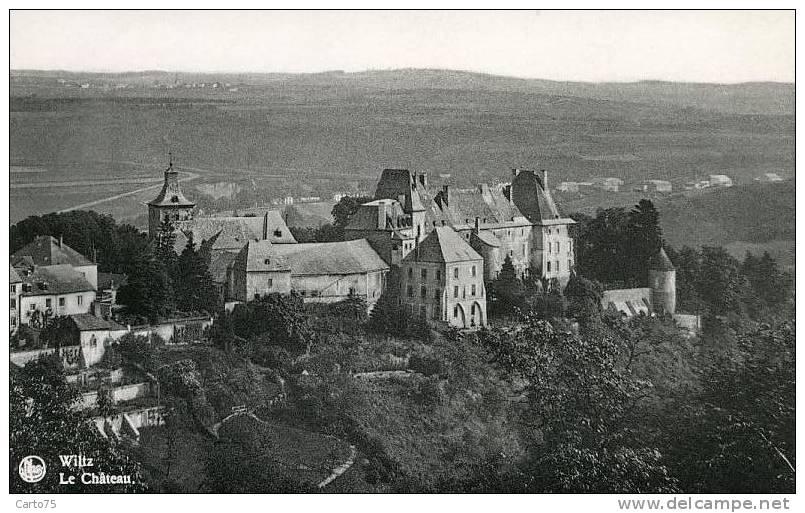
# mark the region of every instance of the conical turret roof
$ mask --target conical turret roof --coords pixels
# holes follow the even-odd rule
[[[154,206],[181,207],[192,207],[196,204],[187,199],[183,194],[180,187],[178,176],[178,171],[174,170],[172,162],[165,171],[163,187],[157,197],[147,204]]]
[[[670,271],[675,269],[672,263],[662,247],[660,249],[651,260],[649,263],[649,269],[652,270]]]

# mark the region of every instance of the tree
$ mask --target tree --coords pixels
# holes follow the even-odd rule
[[[156,323],[160,317],[166,316],[174,310],[174,296],[171,282],[163,263],[154,254],[151,246],[145,246],[133,258],[134,265],[129,275],[127,283],[118,291],[118,299],[121,304],[125,305],[127,314],[145,317],[151,323]]]
[[[698,279],[696,283],[698,294],[710,309],[711,313],[718,315],[723,315],[729,312],[741,312],[741,299],[745,291],[749,286],[746,279],[741,273],[740,262],[720,247],[703,246],[701,250],[701,264]]]
[[[155,240],[155,255],[162,263],[169,276],[176,276],[177,266],[177,258],[175,246],[176,240],[175,228],[167,216],[160,225]]]
[[[510,256],[506,256],[497,277],[491,283],[490,291],[493,298],[492,302],[493,310],[506,315],[513,315],[524,306],[523,298],[524,292],[523,284],[517,274]]]
[[[662,456],[656,448],[632,443],[637,420],[635,408],[651,383],[633,377],[630,371],[619,364],[621,345],[611,336],[579,336],[554,331],[550,325],[532,315],[524,316],[524,326],[519,331],[491,338],[494,361],[506,372],[526,382],[525,391],[529,407],[526,417],[538,420],[529,429],[541,431],[544,442],[533,444],[530,457],[523,467],[530,491],[541,492],[609,493],[668,492],[676,490],[675,482],[662,462]]]
[[[629,213],[628,220],[627,237],[628,241],[625,247],[627,254],[626,260],[630,266],[631,277],[634,284],[644,284],[648,282],[648,264],[657,253],[663,245],[662,231],[659,222],[659,214],[651,201],[643,198]]]
[[[197,249],[191,233],[188,237],[188,242],[177,261],[177,271],[174,286],[176,293],[177,307],[184,311],[195,311],[211,313],[217,312],[220,307],[220,298],[214,286],[207,262],[202,251]]]
[[[573,272],[564,291],[564,294],[568,301],[568,310],[570,315],[574,317],[583,325],[587,325],[600,322],[602,310],[601,301],[603,293],[603,289],[600,283],[588,279]]]
[[[44,347],[60,349],[61,347],[74,346],[79,343],[80,332],[73,321],[69,316],[58,316],[49,320],[43,329],[40,335],[40,341]]]
[[[316,338],[316,334],[311,325],[304,310],[304,303],[302,297],[295,293],[288,295],[272,293],[260,297],[245,304],[240,304],[235,307],[230,318],[225,322],[230,322],[232,331],[236,336],[259,345],[268,345],[281,346],[294,353],[302,351],[309,351]]]
[[[356,212],[361,205],[373,200],[373,197],[363,196],[358,196],[354,197],[350,196],[343,196],[333,207],[331,212],[334,222],[334,226],[342,231],[347,225],[351,216]]]
[[[755,257],[748,251],[740,270],[748,279],[757,298],[771,306],[778,305],[788,299],[793,281],[790,275],[780,271],[775,260],[766,252],[760,257]]]
[[[10,489],[11,493],[96,493],[102,490],[111,493],[147,491],[140,464],[132,456],[131,447],[124,442],[112,443],[100,436],[94,423],[82,417],[73,407],[79,397],[78,390],[67,383],[63,368],[57,356],[50,356],[29,363],[21,370],[11,373],[10,390]],[[59,471],[50,471],[61,467],[59,455],[80,454],[93,458],[93,472],[102,472],[108,475],[129,475],[133,483],[111,485],[104,487],[83,483],[78,478],[73,486],[59,485]],[[28,484],[17,477],[17,468],[22,458],[35,454],[44,460],[49,470],[41,481]],[[79,468],[63,469],[65,474],[79,474]]]

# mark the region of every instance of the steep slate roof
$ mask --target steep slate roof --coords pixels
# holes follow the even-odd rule
[[[446,263],[479,260],[483,259],[469,244],[450,227],[435,227],[413,251],[406,256],[403,262],[429,262]]]
[[[501,244],[500,240],[493,234],[490,232],[481,230],[478,232],[473,231],[472,237],[477,238],[481,242],[486,245],[493,247],[499,247]]]
[[[376,189],[375,199],[394,199],[400,201],[404,206],[406,212],[419,211],[425,210],[418,192],[417,184],[412,173],[406,169],[384,169],[382,173]]]
[[[106,320],[88,313],[82,314],[73,314],[69,316],[77,327],[79,331],[90,331],[109,330],[114,331],[125,330],[126,328],[115,322],[110,320]]]
[[[539,176],[534,172],[529,170],[521,170],[513,180],[511,186],[510,193],[523,215],[534,224],[539,224],[543,221],[561,219],[560,214],[550,194],[546,189],[543,178]]]
[[[21,277],[19,275],[16,271],[13,266],[10,265],[10,284],[21,283],[22,281]]]
[[[234,261],[234,266],[239,269],[243,269],[247,272],[266,272],[270,271],[275,272],[289,271],[291,268],[283,258],[275,254],[273,246],[271,242],[266,240],[250,240],[237,255]]]
[[[178,173],[173,167],[171,163],[164,173],[164,181],[162,189],[156,198],[147,204],[154,206],[181,207],[192,207],[196,204],[187,199],[182,192],[179,184]]]
[[[88,259],[59,240],[51,236],[38,236],[33,241],[14,253],[12,257],[12,264],[21,261],[26,261],[38,266],[47,266],[64,264],[68,264],[74,266],[83,266],[94,265]],[[30,256],[30,260],[24,258]]]
[[[670,271],[675,269],[669,258],[663,248],[660,248],[659,252],[650,260],[648,268],[652,270]]]
[[[197,245],[205,241],[214,250],[241,249],[248,240],[263,240],[264,233],[269,241],[280,244],[285,243],[294,244],[296,241],[278,210],[269,210],[264,215],[251,217],[198,217],[189,222],[185,233],[192,233],[194,241]]]
[[[357,274],[381,270],[386,270],[390,268],[364,238],[343,242],[290,244],[273,246],[274,253],[284,259],[290,266],[292,275],[322,275],[326,274],[339,275]]]
[[[22,296],[34,296],[64,294],[76,292],[95,291],[94,287],[77,271],[76,272],[71,265],[64,264],[60,265],[44,266],[35,268],[31,274],[23,279],[23,283],[31,285],[31,291],[27,292],[22,292]]]

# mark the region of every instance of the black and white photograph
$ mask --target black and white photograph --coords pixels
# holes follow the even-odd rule
[[[10,508],[74,510],[69,494],[83,494],[84,512],[104,495],[135,494],[102,507],[168,508],[141,496],[186,495],[175,507],[200,511],[305,510],[307,502],[240,502],[238,494],[353,495],[336,509],[378,511],[391,493],[400,507],[421,496],[485,494],[487,507],[515,509],[513,493],[534,496],[515,507],[522,511],[558,511],[566,501],[587,499],[581,511],[677,510],[786,511],[796,507],[795,188],[795,10],[11,10],[9,15],[7,237],[10,262],[8,431]],[[453,508],[449,500],[415,507],[426,511]]]

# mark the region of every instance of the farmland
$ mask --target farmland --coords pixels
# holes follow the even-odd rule
[[[677,192],[686,181],[706,179],[709,174],[726,174],[745,189],[740,202],[709,193],[658,198],[667,236],[672,242],[721,243],[737,251],[762,244],[779,251],[790,238],[759,236],[752,219],[773,219],[793,234],[794,122],[792,84],[743,84],[728,86],[640,82],[632,84],[587,84],[552,82],[432,70],[401,70],[352,74],[330,73],[307,75],[203,75],[152,73],[113,75],[13,71],[11,89],[10,148],[11,223],[33,214],[63,209],[157,185],[170,150],[179,169],[195,174],[184,184],[189,193],[220,190],[251,191],[250,200],[237,208],[260,206],[285,195],[331,197],[334,192],[370,190],[383,167],[403,167],[450,176],[448,182],[460,186],[506,180],[511,167],[547,168],[554,183],[608,176],[623,178],[630,185],[648,179],[669,179]],[[89,207],[141,225],[152,188]],[[758,216],[745,216],[735,210],[756,191],[753,179],[766,171],[790,180],[777,185],[783,193],[756,207]],[[583,198],[557,197],[565,212],[589,210],[594,200],[599,206],[632,205],[642,195],[629,192]],[[227,90],[189,87],[190,82],[232,82]],[[88,88],[67,87],[72,82],[93,84]],[[787,214],[774,215],[778,206]]]

